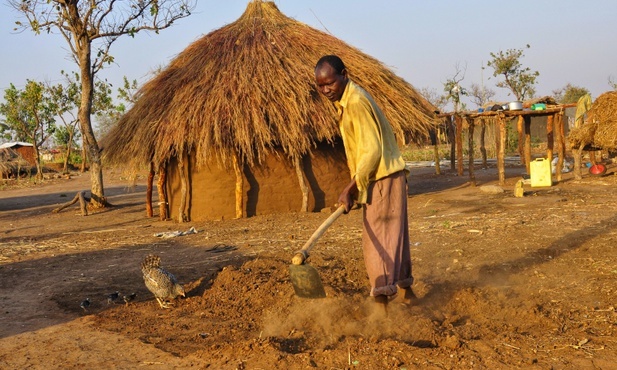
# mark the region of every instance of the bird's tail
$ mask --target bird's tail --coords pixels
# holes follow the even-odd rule
[[[142,270],[148,270],[154,268],[160,268],[160,257],[156,255],[148,255],[144,260],[141,265]]]

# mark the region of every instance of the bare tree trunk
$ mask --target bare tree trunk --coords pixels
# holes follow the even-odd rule
[[[43,179],[43,175],[40,160],[40,154],[38,146],[35,138],[33,147],[35,154],[35,163],[37,171],[36,177],[39,181]]]
[[[103,171],[100,150],[93,131],[91,123],[92,99],[93,99],[94,87],[93,75],[91,69],[91,45],[86,35],[79,35],[81,39],[77,40],[80,49],[78,50],[80,71],[81,75],[81,103],[78,114],[82,133],[86,147],[90,162],[91,184],[91,197],[90,206],[93,208],[102,208],[108,206],[104,193],[103,180]]]
[[[82,136],[82,145],[81,149],[82,153],[82,160],[80,168],[80,172],[83,173],[85,173],[86,169],[86,164],[88,159],[87,150],[86,151],[87,146],[86,142],[86,138]]]

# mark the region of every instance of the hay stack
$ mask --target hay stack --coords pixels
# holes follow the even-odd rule
[[[595,147],[606,149],[617,149],[617,91],[610,91],[601,95],[595,100],[587,114],[587,122],[580,127],[571,130],[568,139],[573,147],[584,147],[589,145]]]
[[[324,54],[337,54],[346,62],[352,78],[372,94],[392,124],[395,134],[413,141],[423,140],[434,123],[433,107],[408,83],[388,69],[380,62],[326,33],[313,29],[282,14],[273,2],[251,1],[239,20],[212,32],[191,44],[155,77],[142,87],[135,104],[103,140],[104,158],[113,164],[140,166],[164,163],[182,153],[194,153],[197,165],[204,165],[214,158],[227,169],[235,158],[250,166],[258,164],[273,149],[280,149],[290,158],[298,158],[308,153],[319,143],[333,143],[339,135],[333,105],[318,93],[314,84],[314,64]]]
[[[617,149],[617,91],[610,91],[599,96],[592,105],[588,115],[591,121],[597,126],[593,139],[594,145],[605,149]]]

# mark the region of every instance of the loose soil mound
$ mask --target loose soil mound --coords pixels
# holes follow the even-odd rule
[[[514,198],[513,188],[523,169],[510,167],[504,194],[488,194],[465,184],[466,179],[449,173],[439,176],[413,169],[409,207],[416,299],[414,306],[405,306],[398,297],[391,301],[387,318],[372,308],[360,245],[361,213],[356,211],[338,219],[317,244],[308,262],[318,270],[326,288],[327,298],[310,300],[296,297],[289,279],[288,265],[292,255],[328,215],[318,213],[271,215],[229,221],[180,224],[144,219],[143,185],[128,189],[119,178],[107,174],[107,194],[115,207],[83,218],[76,209],[53,214],[49,211],[88,183],[77,178],[33,189],[0,191],[0,237],[0,368],[191,368],[227,369],[314,368],[379,369],[612,368],[617,361],[615,295],[614,280],[617,273],[617,254],[612,247],[617,241],[616,168],[610,164],[607,176],[569,180],[548,188],[525,188],[525,198]],[[188,295],[175,301],[174,307],[162,310],[143,284],[139,264],[150,252],[160,255],[164,266],[178,277]],[[170,239],[155,237],[158,232],[184,230],[195,227],[199,233]],[[495,184],[496,170],[476,170],[479,184]],[[107,294],[119,290],[121,296],[135,292],[136,300],[107,302]],[[92,305],[84,311],[79,302],[89,297]]]

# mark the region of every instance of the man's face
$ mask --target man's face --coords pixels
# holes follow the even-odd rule
[[[315,69],[315,78],[318,89],[321,93],[327,97],[330,101],[335,102],[340,100],[345,89],[348,79],[346,70],[344,69],[341,75],[337,73],[334,68],[327,63],[325,63]]]

